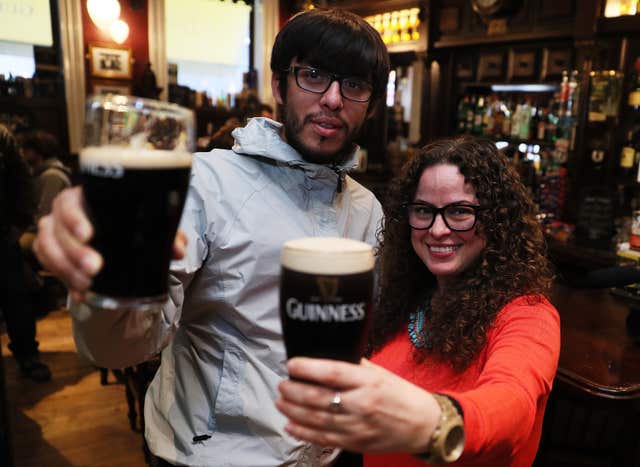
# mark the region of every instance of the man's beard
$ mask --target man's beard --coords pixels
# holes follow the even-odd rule
[[[323,151],[314,150],[305,144],[300,137],[306,123],[319,114],[310,114],[304,117],[302,121],[285,105],[284,112],[284,130],[287,143],[295,149],[306,161],[321,164],[340,164],[354,151],[354,141],[358,136],[362,127],[361,124],[349,132],[347,125],[343,122],[343,127],[347,131],[344,142],[337,151],[330,153]]]

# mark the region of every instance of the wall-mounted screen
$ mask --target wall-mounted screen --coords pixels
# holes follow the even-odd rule
[[[44,46],[49,46],[53,45],[51,25],[50,8],[50,0],[12,0],[14,1],[0,2],[0,41],[16,42]]]

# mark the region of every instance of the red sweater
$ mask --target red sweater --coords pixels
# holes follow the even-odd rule
[[[472,365],[458,375],[450,367],[430,359],[417,363],[412,356],[414,349],[405,329],[372,357],[373,361],[428,391],[446,394],[456,399],[463,409],[466,439],[463,455],[455,466],[484,466],[489,467],[530,466],[535,458],[540,438],[545,407],[557,367],[560,348],[560,325],[557,310],[546,300],[531,306],[521,297],[507,304],[499,314],[494,325],[488,333],[486,345]],[[390,467],[425,466],[423,462],[408,454],[364,454],[364,467]]]

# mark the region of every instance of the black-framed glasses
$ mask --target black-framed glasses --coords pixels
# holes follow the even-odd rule
[[[423,230],[430,229],[433,225],[438,214],[442,216],[444,222],[449,229],[453,231],[462,232],[471,230],[475,226],[477,218],[477,212],[484,208],[478,205],[458,203],[454,203],[438,208],[426,203],[416,202],[405,204],[408,214],[409,224],[411,228],[418,230]]]
[[[305,66],[293,66],[286,69],[285,71],[293,73],[297,85],[303,90],[319,94],[324,94],[329,88],[334,81],[338,81],[340,85],[340,94],[346,99],[357,102],[366,102],[370,100],[373,92],[373,88],[371,84],[361,78],[350,76],[344,76],[330,73],[313,67]]]

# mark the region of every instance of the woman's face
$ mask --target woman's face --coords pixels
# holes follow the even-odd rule
[[[428,268],[437,277],[438,285],[442,290],[446,283],[464,271],[478,259],[486,244],[486,239],[478,234],[475,226],[471,231],[459,232],[450,230],[445,223],[441,215],[436,215],[433,225],[429,229],[423,230],[411,229],[411,240],[414,250]],[[478,205],[478,201],[473,187],[465,181],[457,166],[450,164],[439,164],[425,169],[422,174],[413,201],[429,204],[437,208],[454,203]]]

